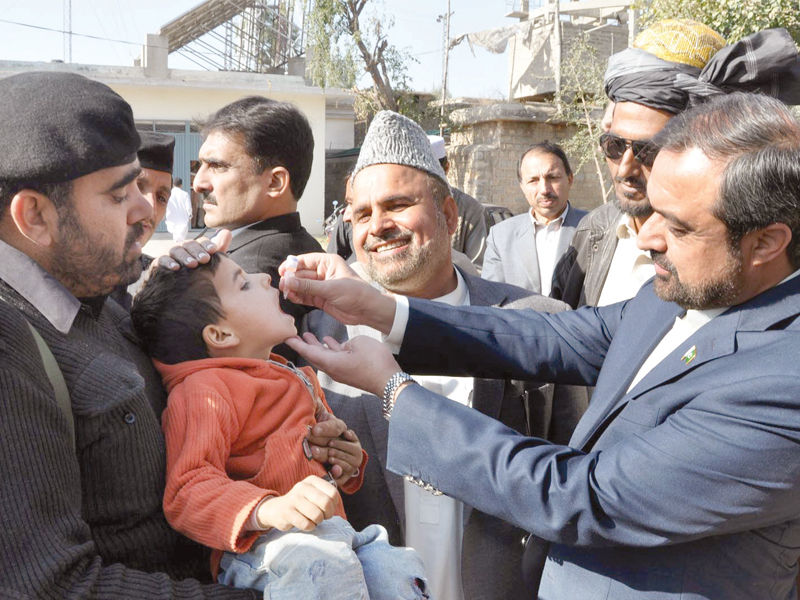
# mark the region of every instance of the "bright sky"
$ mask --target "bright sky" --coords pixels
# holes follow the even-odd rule
[[[147,33],[156,33],[161,26],[201,3],[201,0],[72,0],[72,63],[131,66],[139,55]],[[3,41],[0,60],[41,61],[66,60],[64,36],[59,32],[64,29],[64,0],[0,0],[0,37]],[[442,79],[443,23],[437,23],[437,16],[446,14],[447,0],[383,0],[385,15],[394,17],[395,25],[389,33],[390,42],[401,48],[407,48],[420,63],[409,65],[413,89],[424,91],[440,88]],[[463,43],[450,52],[449,87],[451,96],[474,96],[501,99],[507,95],[507,54],[493,55],[476,46],[474,56],[467,43]],[[451,0],[451,36],[512,24],[518,21],[504,17],[513,3],[509,0]],[[170,58],[170,68],[199,68],[174,53]],[[40,29],[9,23],[9,21],[44,28]],[[99,40],[77,35],[82,34],[107,39]]]

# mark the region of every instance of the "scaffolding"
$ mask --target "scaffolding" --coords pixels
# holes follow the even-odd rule
[[[177,52],[199,66],[207,70],[238,71],[260,73],[285,73],[292,59],[303,56],[305,51],[303,30],[305,19],[311,0],[208,0],[166,24],[157,33],[168,38],[169,53]]]

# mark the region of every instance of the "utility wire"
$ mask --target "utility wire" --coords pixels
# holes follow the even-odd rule
[[[71,35],[81,37],[104,41],[114,42],[138,46],[142,45],[141,43],[131,42],[123,40],[119,40],[97,36],[87,34],[83,34],[71,32]],[[58,33],[63,34],[68,32],[61,30],[12,21],[3,19],[0,19],[0,23],[4,23],[26,27],[36,29]]]

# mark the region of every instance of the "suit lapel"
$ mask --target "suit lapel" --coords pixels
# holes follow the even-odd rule
[[[568,248],[569,247],[577,225],[580,221],[581,217],[574,208],[570,205],[566,218],[562,224],[559,234],[556,257],[556,261],[565,254]]]
[[[628,308],[610,346],[588,409],[577,425],[570,442],[570,447],[581,448],[594,437],[610,416],[614,415],[627,400],[626,393],[631,382],[642,365],[674,323],[675,318],[685,312],[679,306],[659,300],[652,291],[652,287],[647,287],[647,298],[636,298],[628,302],[637,304]]]
[[[494,419],[499,419],[501,407],[504,398],[505,385],[502,380],[477,379],[473,380],[472,401],[472,407]],[[507,301],[507,295],[496,286],[479,278],[470,276],[462,273],[469,292],[471,306],[487,306],[500,307]],[[463,523],[467,523],[473,509],[470,505],[464,503]]]
[[[532,285],[534,290],[541,291],[540,273],[538,265],[538,258],[533,227],[529,215],[517,232],[517,238],[520,251],[520,260],[527,276]]]
[[[767,291],[745,304],[734,307],[702,327],[653,368],[628,394],[627,388],[642,364],[672,326],[675,318],[683,312],[677,305],[657,300],[650,283],[640,293],[648,296],[627,312],[618,332],[605,360],[601,376],[586,414],[577,427],[570,444],[579,449],[594,441],[604,429],[607,421],[612,417],[629,401],[634,400],[647,392],[683,376],[712,360],[733,353],[736,347],[736,334],[741,331],[762,332],[783,321],[795,318],[800,311],[800,276]],[[648,322],[661,324],[649,335],[646,331]],[[608,402],[598,403],[601,398],[608,398]],[[630,360],[632,355],[638,356],[638,360]],[[638,336],[634,333],[637,328],[641,331]]]
[[[371,397],[363,404],[366,415],[371,437],[375,445],[378,456],[374,457],[379,461],[386,483],[398,514],[404,523],[405,517],[404,487],[403,478],[389,471],[386,466],[389,423],[383,416],[380,401],[373,401]],[[360,334],[376,339],[380,339],[380,334],[371,328],[360,325],[347,325],[347,339],[352,339]]]
[[[683,342],[672,352],[653,368],[631,391],[629,398],[634,399],[651,390],[669,381],[680,377],[711,360],[733,353],[735,346],[736,326],[739,320],[739,315],[734,313],[721,315],[706,324]]]
[[[232,252],[264,236],[276,233],[293,231],[300,228],[299,213],[290,213],[255,223],[238,233],[234,236],[228,249],[228,252]]]

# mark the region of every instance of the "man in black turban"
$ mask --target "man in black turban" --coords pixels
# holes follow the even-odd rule
[[[652,212],[645,187],[658,149],[650,142],[673,116],[711,96],[732,91],[762,91],[792,104],[800,100],[800,73],[797,50],[788,32],[782,29],[768,30],[751,35],[734,44],[726,45],[722,37],[703,24],[688,19],[659,21],[637,36],[634,46],[611,56],[605,76],[605,90],[612,104],[610,129],[600,136],[600,146],[606,158],[614,189],[614,199],[589,213],[578,226],[570,247],[556,266],[551,295],[568,303],[574,308],[583,305],[602,306],[629,299],[655,274],[652,258],[637,246],[638,232]]]

